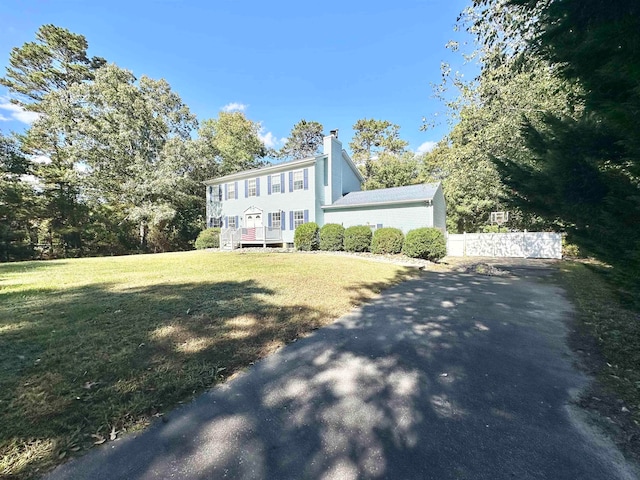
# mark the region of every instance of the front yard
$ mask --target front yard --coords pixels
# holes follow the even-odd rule
[[[390,264],[326,255],[272,254],[230,254],[207,252],[188,252],[171,254],[0,264],[0,476],[36,477],[68,457],[147,425],[151,420],[298,337],[328,323],[389,286],[416,272]]]

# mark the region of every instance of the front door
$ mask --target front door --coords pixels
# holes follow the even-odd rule
[[[263,221],[263,215],[262,211],[254,207],[253,207],[245,211],[245,219],[244,224],[246,229],[252,229],[247,231],[247,235],[251,237],[256,240],[262,240],[264,236]]]
[[[263,225],[262,218],[262,214],[258,213],[255,213],[251,214],[247,214],[245,217],[245,224],[246,228],[261,228]]]

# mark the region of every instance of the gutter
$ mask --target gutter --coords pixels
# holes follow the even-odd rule
[[[372,202],[356,204],[338,205],[325,205],[320,207],[324,210],[332,210],[354,208],[362,208],[374,206],[396,205],[417,204],[424,204],[428,206],[432,204],[432,199],[421,199],[415,200],[403,200],[383,202]]]

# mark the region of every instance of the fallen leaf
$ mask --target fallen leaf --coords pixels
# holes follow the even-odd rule
[[[110,433],[110,440],[114,441],[117,437],[118,430],[117,432],[114,426]]]
[[[102,435],[98,434],[92,434],[91,437],[95,439],[94,445],[98,445],[103,444],[106,440]]]

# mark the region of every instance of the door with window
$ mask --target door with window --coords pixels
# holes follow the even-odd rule
[[[263,222],[263,215],[262,211],[254,208],[245,211],[244,226],[248,229],[252,229],[248,233],[253,235],[255,231],[255,240],[262,240],[264,235]]]

